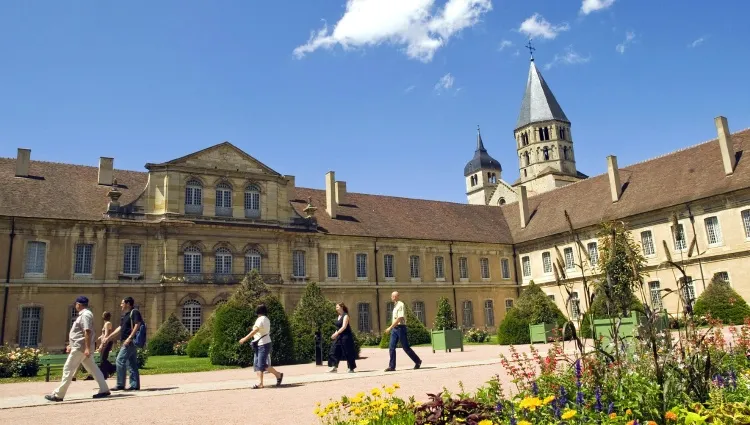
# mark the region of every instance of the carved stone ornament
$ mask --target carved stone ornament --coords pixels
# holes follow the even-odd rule
[[[308,218],[313,218],[317,209],[317,208],[312,205],[312,202],[311,197],[308,197],[308,204],[304,210],[302,211],[306,214],[305,218],[310,219]]]

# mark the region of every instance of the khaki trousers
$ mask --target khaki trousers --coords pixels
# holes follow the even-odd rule
[[[63,400],[74,375],[82,364],[88,373],[94,377],[99,387],[99,393],[109,392],[109,388],[105,380],[101,371],[94,361],[93,356],[85,357],[83,349],[72,349],[63,368],[62,380],[60,386],[51,394]]]

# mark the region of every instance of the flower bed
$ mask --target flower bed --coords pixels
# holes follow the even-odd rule
[[[41,350],[34,348],[13,348],[8,345],[0,347],[0,378],[19,377],[30,377],[35,376],[39,370],[39,358],[41,354]]]

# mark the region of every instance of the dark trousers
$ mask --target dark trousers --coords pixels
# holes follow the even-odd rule
[[[100,358],[100,363],[99,367],[102,372],[105,379],[112,375],[116,372],[116,368],[109,360],[109,355],[111,350],[113,346],[113,342],[109,342],[102,351]]]
[[[356,351],[354,347],[354,343],[351,336],[347,335],[341,335],[332,343],[329,355],[329,367],[338,367],[339,362],[342,358],[346,358],[348,369],[352,370],[356,369]]]
[[[407,327],[404,325],[398,325],[391,330],[389,349],[390,359],[389,364],[389,368],[394,369],[396,368],[396,351],[397,343],[400,342],[404,351],[415,364],[421,364],[421,360],[412,349],[409,344],[407,336]]]

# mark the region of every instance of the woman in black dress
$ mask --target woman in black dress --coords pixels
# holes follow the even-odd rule
[[[331,366],[330,372],[336,374],[339,362],[342,358],[346,358],[349,373],[354,373],[356,366],[356,353],[354,343],[354,336],[351,329],[348,309],[344,303],[342,302],[336,304],[336,309],[339,315],[336,324],[338,330],[331,335],[332,342],[329,358],[329,366]]]

